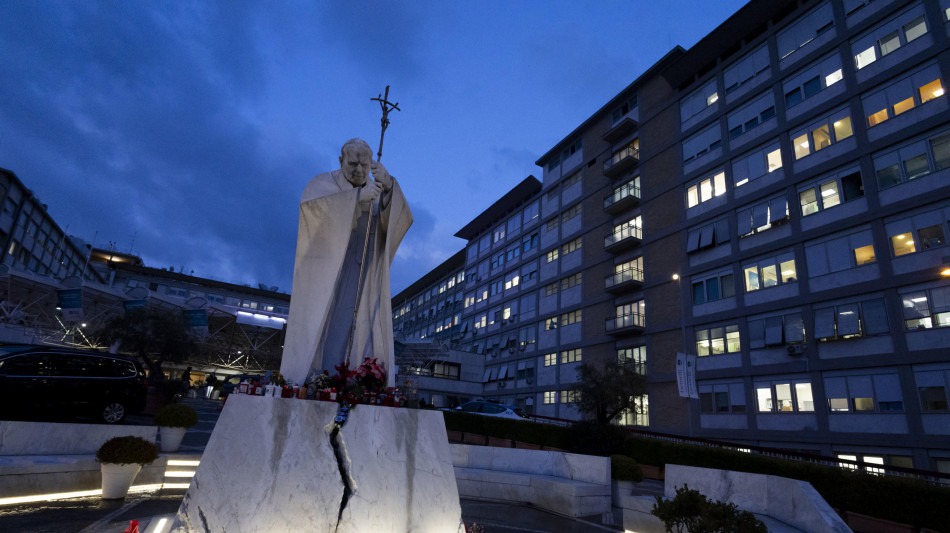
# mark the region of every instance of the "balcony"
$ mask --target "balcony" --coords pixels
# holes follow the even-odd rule
[[[618,293],[631,290],[635,290],[641,288],[643,283],[643,270],[636,268],[628,268],[619,272],[606,276],[605,281],[605,290],[612,293]]]
[[[620,120],[602,135],[602,139],[609,143],[615,143],[632,132],[638,127],[638,123],[630,117],[625,117]]]
[[[628,183],[604,198],[604,211],[611,214],[616,214],[639,204],[640,198],[640,192],[638,187]]]
[[[604,162],[604,166],[603,171],[606,176],[611,178],[615,178],[636,167],[639,161],[639,151],[631,144],[616,152],[608,160]]]
[[[625,250],[640,245],[642,241],[642,227],[635,225],[628,225],[616,230],[605,238],[605,251],[613,253]]]
[[[619,335],[638,335],[643,333],[645,328],[645,318],[643,314],[639,313],[627,314],[607,319],[605,323],[605,329],[607,334],[616,336]]]

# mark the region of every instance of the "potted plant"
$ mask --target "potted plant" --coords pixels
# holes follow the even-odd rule
[[[182,439],[188,428],[198,424],[198,418],[194,409],[189,406],[180,404],[168,404],[160,409],[154,418],[154,423],[159,426],[160,434],[161,452],[174,452],[178,450]]]
[[[121,436],[107,440],[98,450],[95,456],[101,465],[102,485],[102,499],[121,499],[125,497],[134,479],[144,465],[153,462],[158,456],[158,450],[154,443],[137,436]]]

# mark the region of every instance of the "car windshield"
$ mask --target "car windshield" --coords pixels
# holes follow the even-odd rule
[[[22,352],[27,350],[31,348],[31,346],[23,345],[8,345],[6,346],[0,346],[0,356],[13,354]]]

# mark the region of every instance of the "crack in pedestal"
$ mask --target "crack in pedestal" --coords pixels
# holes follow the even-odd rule
[[[343,440],[343,436],[340,430],[340,425],[334,424],[333,428],[330,432],[330,447],[333,448],[333,454],[336,458],[336,463],[340,473],[340,479],[343,483],[343,496],[340,500],[340,509],[337,514],[335,531],[340,530],[340,521],[343,520],[343,512],[354,491],[353,485],[348,466],[350,461],[346,456],[346,446]]]

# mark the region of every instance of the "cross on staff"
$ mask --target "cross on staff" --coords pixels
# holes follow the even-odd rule
[[[388,115],[391,110],[401,111],[398,106],[398,102],[394,103],[388,101],[389,85],[387,85],[385,89],[385,95],[380,95],[375,98],[371,98],[371,101],[379,101],[382,110],[381,127],[382,128],[377,157],[377,161],[381,160],[382,149],[385,132],[390,122]]]
[[[371,205],[365,232],[359,276],[357,284],[355,304],[347,345],[344,362],[345,367],[348,368],[350,364],[355,332],[364,280],[366,259],[369,245],[371,227],[374,223],[375,212]],[[371,98],[371,101],[379,101],[382,111],[381,128],[382,128],[377,158],[378,163],[381,159],[382,149],[385,132],[390,122],[388,118],[389,112],[394,109],[401,112],[397,103],[388,102],[389,87],[387,84],[384,95],[380,95],[376,98]],[[344,375],[342,384],[345,389],[346,378]],[[386,370],[391,372],[392,368]]]

